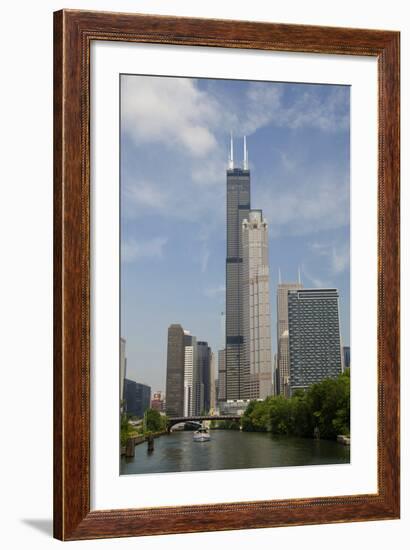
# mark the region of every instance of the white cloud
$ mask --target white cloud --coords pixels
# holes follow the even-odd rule
[[[302,235],[335,228],[346,226],[349,221],[347,216],[349,200],[349,186],[340,182],[335,176],[324,172],[318,176],[310,176],[304,181],[293,181],[290,185],[288,181],[284,184],[266,181],[253,202],[262,206],[270,227],[270,232],[272,236],[286,233],[292,235]]]
[[[345,106],[345,91],[339,87],[329,87],[329,92],[325,101],[321,100],[318,96],[311,91],[306,92],[287,110],[283,110],[282,124],[292,128],[309,127],[318,128],[325,131],[332,131],[348,128],[349,122],[349,116]]]
[[[250,83],[247,92],[247,103],[246,107],[243,111],[244,121],[241,125],[240,133],[250,135],[260,128],[264,127],[274,121],[275,115],[282,110],[281,99],[283,93],[281,85],[271,86],[260,83]]]
[[[123,241],[121,245],[121,261],[124,263],[131,263],[140,259],[143,258],[159,259],[163,257],[163,250],[168,240],[166,237],[155,237],[155,238],[140,242],[133,240]]]
[[[216,153],[218,142],[217,137],[218,133],[226,136],[229,130],[233,130],[235,135],[250,135],[259,129],[269,124],[281,127],[294,128],[313,127],[326,131],[333,131],[347,128],[349,121],[346,106],[346,92],[340,87],[332,86],[328,88],[326,96],[321,96],[308,89],[302,94],[298,94],[295,100],[284,100],[284,84],[249,83],[245,94],[239,97],[220,94],[217,88],[210,86],[207,91],[200,89],[194,79],[184,78],[139,76],[129,75],[121,79],[121,104],[123,128],[133,139],[136,144],[162,143],[171,149],[180,148],[186,154],[195,158],[202,158]]]
[[[340,87],[330,86],[327,90],[326,97],[321,97],[311,89],[307,89],[302,95],[298,95],[297,99],[286,104],[283,97],[284,85],[279,83],[274,87],[269,87],[261,83],[254,83],[249,85],[247,96],[249,103],[245,112],[245,122],[242,127],[245,132],[252,133],[259,128],[272,123],[279,127],[298,128],[307,127],[318,128],[324,131],[336,131],[340,129],[347,129],[349,124],[349,116],[346,106],[346,91]]]
[[[132,137],[137,144],[161,143],[171,148],[182,147],[185,152],[194,156],[203,157],[216,148],[216,140],[210,128],[218,118],[218,105],[209,94],[199,90],[192,79],[129,76],[121,79],[121,97],[122,123],[124,128]]]

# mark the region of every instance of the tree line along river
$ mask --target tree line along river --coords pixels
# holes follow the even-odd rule
[[[148,453],[147,442],[136,446],[134,458],[121,457],[120,474],[140,474],[195,471],[293,466],[331,464],[344,464],[350,462],[350,447],[330,440],[319,440],[286,436],[274,436],[270,433],[252,432],[247,432],[236,430],[210,430],[211,440],[207,442],[193,442],[193,431],[176,431],[155,439],[154,452]]]

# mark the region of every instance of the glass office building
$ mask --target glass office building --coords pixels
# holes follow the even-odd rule
[[[289,357],[290,371],[290,392],[291,396],[296,389],[304,389],[327,378],[336,378],[342,371],[341,341],[340,334],[339,311],[339,297],[337,289],[307,289],[303,290],[288,290]]]

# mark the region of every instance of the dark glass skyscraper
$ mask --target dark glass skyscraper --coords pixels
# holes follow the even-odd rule
[[[166,412],[169,417],[178,417],[183,416],[184,408],[184,372],[185,346],[184,331],[181,325],[177,324],[171,324],[168,329],[167,362],[166,393]]]
[[[211,383],[214,383],[211,380],[211,349],[207,342],[199,341],[197,343],[197,368],[198,376],[194,383],[195,391],[194,405],[195,407],[194,414],[208,413],[210,408]]]
[[[227,173],[227,246],[226,269],[226,342],[225,350],[226,354],[226,400],[249,399],[249,365],[246,360],[243,343],[244,339],[243,316],[243,258],[242,235],[242,222],[249,217],[250,205],[250,172],[248,166],[246,143],[244,139],[244,155],[243,168],[234,168],[232,136],[229,163]]]
[[[136,416],[142,418],[146,410],[150,407],[151,393],[151,387],[125,378],[124,385],[124,390],[125,410],[128,416]]]
[[[151,387],[144,384],[136,383],[136,416],[143,417],[146,410],[150,408],[151,396]]]
[[[124,383],[124,411],[130,416],[136,416],[137,404],[137,391],[136,386],[137,386],[136,382],[125,378]]]

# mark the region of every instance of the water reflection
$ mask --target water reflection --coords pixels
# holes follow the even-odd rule
[[[254,433],[225,430],[213,430],[211,434],[211,441],[202,443],[194,442],[192,438],[192,432],[175,432],[156,439],[154,453],[148,454],[146,443],[137,446],[135,450],[135,457],[130,459],[122,457],[121,462],[121,474],[179,472],[209,470],[238,469],[249,468],[350,463],[350,448],[332,441],[273,436],[265,433]]]

